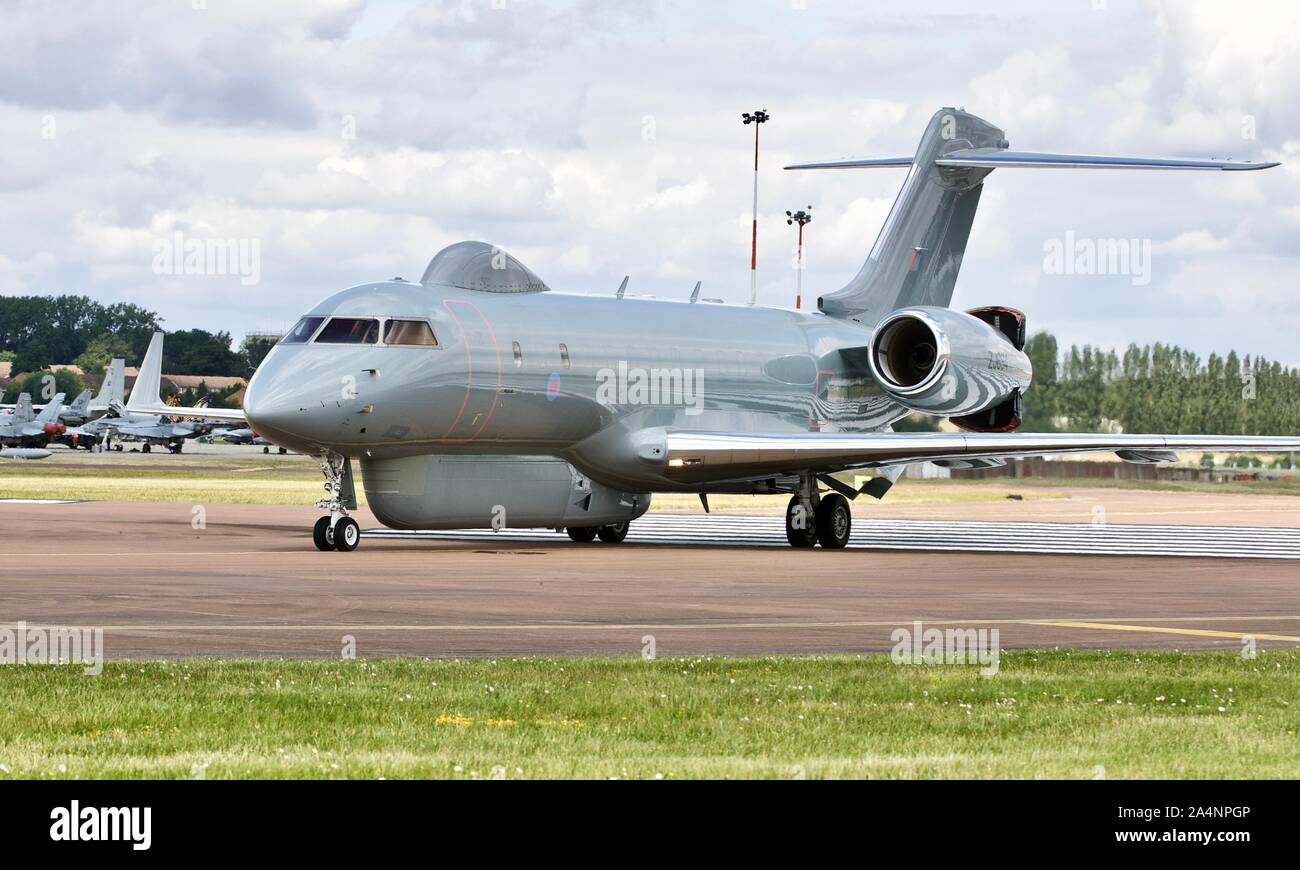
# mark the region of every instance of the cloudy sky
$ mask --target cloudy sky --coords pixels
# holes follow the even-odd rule
[[[1011,304],[1068,343],[1178,342],[1204,353],[1235,348],[1300,365],[1300,4],[1289,2],[1074,0],[1023,3],[633,0],[402,2],[398,0],[35,0],[0,3],[0,294],[81,292],[106,301],[130,300],[160,311],[169,329],[279,330],[317,300],[347,285],[398,275],[416,279],[432,254],[467,237],[488,240],[516,254],[556,289],[611,294],[626,272],[633,291],[683,298],[700,278],[707,294],[742,303],[748,295],[752,128],[741,125],[740,112],[765,107],[760,194],[759,302],[793,304],[793,235],[783,211],[813,204],[804,297],[839,288],[859,267],[902,180],[902,170],[782,173],[787,161],[910,154],[928,117],[941,106],[962,106],[1004,127],[1014,148],[1147,155],[1224,156],[1285,161],[1283,167],[1256,174],[999,170],[987,182],[953,305]],[[1043,245],[1073,237],[1150,240],[1150,283],[1135,285],[1133,275],[1048,275]],[[258,243],[260,275],[255,285],[237,275],[158,274],[157,252],[179,232],[186,240],[237,239]]]

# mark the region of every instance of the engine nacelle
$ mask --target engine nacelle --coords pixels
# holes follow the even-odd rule
[[[387,527],[405,529],[544,528],[591,527],[631,521],[649,509],[650,494],[618,492],[589,479],[560,458],[535,456],[457,455],[429,455],[390,459],[362,459],[361,468],[368,506]]]
[[[892,399],[911,410],[938,416],[960,417],[997,407],[1026,390],[1033,378],[1030,360],[1005,331],[972,314],[935,307],[911,307],[893,311],[880,322],[871,338],[869,362],[873,377]]]

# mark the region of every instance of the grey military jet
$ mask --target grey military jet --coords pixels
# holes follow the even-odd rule
[[[934,114],[913,156],[797,165],[789,169],[906,167],[903,187],[861,270],[843,289],[820,296],[813,311],[565,294],[553,290],[517,259],[484,242],[461,242],[435,255],[418,284],[394,278],[338,291],[311,309],[266,357],[246,391],[243,412],[221,412],[215,419],[240,418],[276,444],[317,457],[327,482],[313,541],[321,549],[354,550],[360,540],[351,462],[359,461],[369,507],[385,526],[413,529],[520,526],[564,528],[575,541],[621,542],[656,492],[789,494],[786,533],[792,547],[844,547],[852,529],[849,502],[863,492],[881,498],[905,464],[927,461],[950,467],[987,467],[1015,457],[1106,451],[1137,463],[1172,461],[1176,450],[1300,451],[1300,438],[1138,434],[1018,434],[1022,395],[1031,385],[1024,314],[1008,307],[949,308],[983,183],[993,169],[1050,167],[1244,171],[1277,165],[1228,161],[1043,154],[1011,150],[1003,130],[967,112],[947,107]],[[951,420],[959,433],[892,433],[891,423],[915,412]],[[880,474],[858,491],[831,474],[863,467]],[[133,394],[132,412],[158,413],[157,397],[138,405]]]
[[[39,414],[34,414],[30,393],[21,393],[12,413],[0,415],[0,445],[21,448],[44,448],[53,440],[64,435],[69,428],[58,419],[65,393],[58,393],[45,405]]]
[[[132,403],[145,402],[158,409],[161,413],[139,413],[128,409],[120,399],[124,381],[121,360],[114,360],[101,393],[110,390],[118,396],[109,399],[106,414],[78,428],[80,434],[93,440],[99,450],[122,450],[125,442],[141,442],[141,452],[150,453],[154,446],[163,446],[173,453],[180,453],[186,440],[205,434],[211,430],[211,424],[176,420],[174,412],[185,410],[164,405],[160,398],[163,334],[155,333],[143,360],[131,396]]]

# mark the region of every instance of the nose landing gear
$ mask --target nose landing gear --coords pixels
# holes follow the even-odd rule
[[[356,549],[360,542],[360,531],[358,523],[347,514],[348,510],[355,510],[357,505],[350,463],[347,458],[333,454],[324,454],[316,458],[326,479],[324,486],[328,496],[316,502],[316,507],[329,511],[329,515],[320,517],[313,527],[313,542],[318,549],[324,551],[334,550],[350,552]]]

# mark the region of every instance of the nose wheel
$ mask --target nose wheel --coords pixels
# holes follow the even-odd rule
[[[324,487],[328,495],[316,503],[316,507],[329,511],[329,515],[320,517],[313,526],[313,542],[319,550],[349,552],[355,550],[360,542],[361,535],[358,523],[346,513],[356,505],[347,458],[331,454],[316,457],[326,479]]]
[[[318,549],[324,551],[335,550],[349,552],[356,549],[360,541],[360,529],[355,520],[348,516],[341,517],[336,520],[329,516],[321,516],[313,527],[313,542]]]

